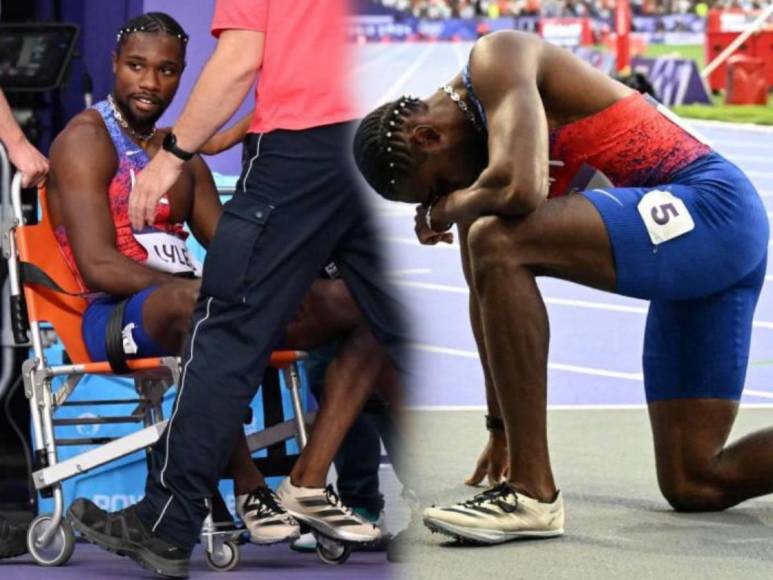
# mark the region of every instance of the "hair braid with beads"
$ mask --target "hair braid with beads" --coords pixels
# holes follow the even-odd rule
[[[162,32],[179,40],[184,52],[189,39],[187,34],[179,23],[171,16],[162,12],[148,12],[129,21],[118,31],[117,36],[118,49],[121,49],[130,35],[137,32],[152,33],[157,33]]]
[[[407,136],[404,130],[406,120],[415,113],[427,107],[422,100],[414,97],[404,96],[392,102],[384,104],[367,115],[359,125],[354,140],[354,155],[357,166],[370,186],[386,199],[396,200],[395,186],[398,179],[406,175],[415,168],[416,162]]]

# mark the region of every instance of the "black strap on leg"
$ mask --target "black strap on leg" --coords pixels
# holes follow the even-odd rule
[[[127,364],[127,356],[124,349],[123,342],[123,319],[126,308],[129,299],[127,298],[117,303],[108,320],[106,327],[106,334],[105,338],[108,363],[113,371],[118,374],[129,374],[131,371]]]

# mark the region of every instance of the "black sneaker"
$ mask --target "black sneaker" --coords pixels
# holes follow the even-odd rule
[[[26,541],[27,531],[26,526],[13,524],[4,518],[0,516],[0,559],[16,557],[27,553],[27,539]]]
[[[187,578],[191,550],[180,547],[152,534],[148,526],[141,520],[136,511],[136,506],[131,506],[123,510],[111,513],[105,512],[89,500],[81,498],[74,501],[68,511],[68,518],[72,525],[86,540],[120,556],[127,556],[142,566],[162,576],[180,578]]]

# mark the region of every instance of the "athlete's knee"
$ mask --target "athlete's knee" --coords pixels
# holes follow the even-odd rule
[[[725,487],[707,472],[703,474],[682,475],[677,477],[659,477],[660,488],[664,497],[674,510],[682,512],[697,512],[720,511],[730,507],[734,503],[729,496]]]
[[[186,332],[190,324],[195,306],[198,296],[198,288],[191,284],[177,284],[169,290],[170,294],[168,303],[169,307],[168,313],[172,324]]]
[[[487,216],[478,219],[470,225],[467,240],[467,249],[469,254],[470,270],[472,281],[476,289],[482,289],[483,285],[494,278],[501,276],[510,276],[523,265],[522,254],[519,250],[518,236],[514,232],[514,228],[499,217],[493,216]]]
[[[499,216],[485,216],[477,219],[469,225],[466,238],[467,244],[467,248],[471,257],[482,256],[499,253],[503,251],[509,240],[508,233],[508,229],[504,221]]]

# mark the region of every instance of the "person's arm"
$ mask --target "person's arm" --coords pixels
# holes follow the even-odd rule
[[[214,234],[222,212],[222,207],[217,189],[211,173],[205,162],[198,156],[191,161],[191,165],[194,179],[194,189],[193,204],[188,222],[192,233],[196,239],[203,247],[207,248]]]
[[[478,41],[471,59],[471,71],[474,88],[487,114],[489,163],[471,187],[456,191],[436,201],[432,208],[432,227],[453,223],[468,223],[483,215],[519,216],[529,213],[546,199],[548,191],[548,130],[545,112],[538,89],[539,63],[542,51],[541,41],[526,34],[510,32],[495,34]]]
[[[255,80],[262,61],[265,34],[254,30],[228,29],[220,34],[215,51],[205,66],[180,117],[173,130],[177,140],[177,146],[186,151],[197,151],[237,110]],[[133,226],[139,230],[146,222],[152,223],[158,201],[173,185],[182,171],[183,161],[169,152],[161,150],[139,175],[130,199],[129,214]]]
[[[0,89],[0,140],[7,148],[10,161],[22,174],[22,187],[36,186],[42,182],[48,172],[49,166],[47,159],[27,140],[19,126],[16,122],[5,96]]]
[[[254,109],[251,112],[244,116],[233,126],[216,134],[207,141],[200,149],[200,153],[208,155],[214,155],[227,150],[241,142],[244,138],[251,124],[252,119],[254,115]]]
[[[116,169],[117,161],[114,148],[106,132],[94,123],[82,122],[73,124],[62,132],[53,143],[51,151],[51,173],[56,185],[62,219],[75,260],[87,286],[92,289],[114,295],[124,296],[136,293],[149,286],[170,281],[174,277],[142,265],[121,254],[116,247],[115,228],[109,206],[108,187]]]

